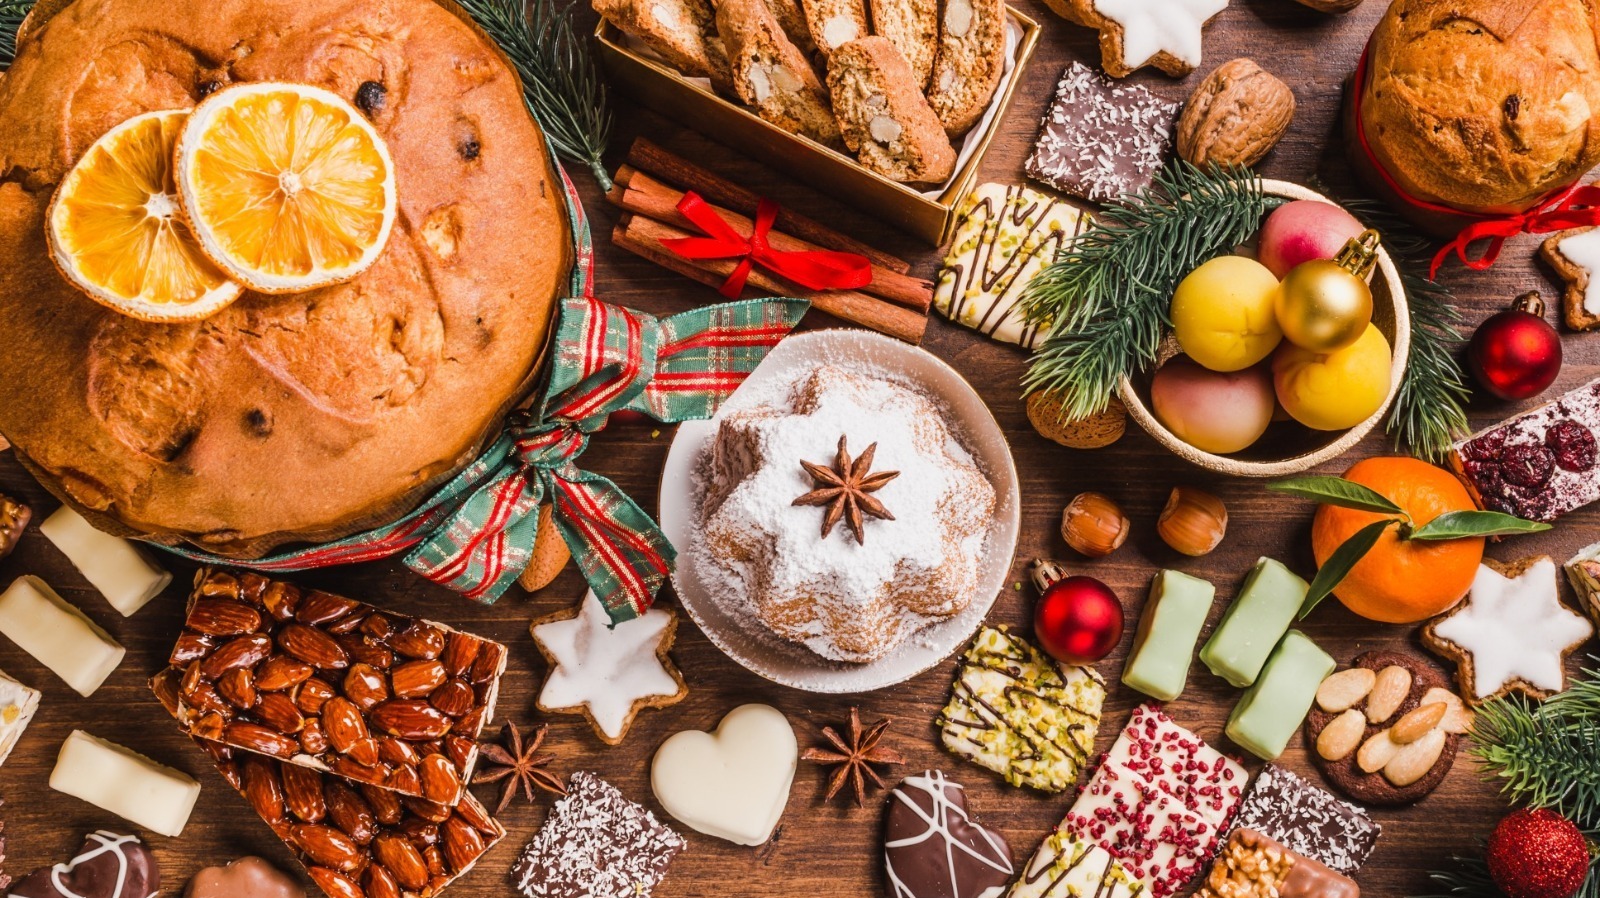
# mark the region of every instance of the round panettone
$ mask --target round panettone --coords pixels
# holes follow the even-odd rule
[[[107,529],[237,557],[256,557],[280,545],[331,540],[396,519],[473,458],[534,383],[557,299],[567,288],[573,253],[562,185],[505,58],[481,32],[433,0],[77,0],[25,28],[14,66],[0,78],[0,404],[0,430],[45,485]],[[374,265],[350,282],[305,293],[271,296],[248,293],[210,318],[191,323],[150,323],[119,315],[77,291],[57,270],[46,248],[45,215],[55,187],[98,136],[140,112],[193,107],[202,97],[237,82],[292,82],[327,88],[367,113],[386,143],[396,171],[398,214],[390,239]]]
[[[1520,212],[1551,192],[1574,183],[1600,161],[1600,5],[1593,0],[1395,0],[1372,36],[1361,97],[1360,119],[1373,156],[1402,189],[1415,198],[1472,212]]]

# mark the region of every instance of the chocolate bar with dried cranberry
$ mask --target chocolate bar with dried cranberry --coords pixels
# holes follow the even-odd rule
[[[238,792],[294,854],[312,880],[330,898],[434,898],[506,836],[506,831],[469,792],[463,792],[454,807],[400,794],[370,784],[350,782],[326,772],[196,738],[195,742],[211,756],[224,780]],[[170,667],[151,679],[151,689],[167,711],[177,717],[182,674]]]
[[[1600,429],[1600,378],[1537,408],[1510,419],[1455,444],[1450,463],[1483,508],[1546,523],[1600,498],[1600,473],[1597,469],[1596,429]]]
[[[184,626],[168,662],[182,672],[176,716],[189,735],[338,775],[449,806],[463,795],[478,756],[477,738],[492,714],[508,652],[503,645],[453,630],[443,625],[382,610],[348,598],[269,579],[254,573],[199,570]]]

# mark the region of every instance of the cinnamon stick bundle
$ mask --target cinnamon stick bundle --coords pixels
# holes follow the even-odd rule
[[[650,140],[640,137],[630,148],[626,161],[631,169],[650,173],[656,178],[681,190],[696,192],[712,204],[749,216],[755,215],[760,195],[664,149]],[[908,262],[851,238],[808,217],[783,208],[775,222],[778,230],[827,249],[854,253],[867,257],[876,265],[903,274],[911,270]]]
[[[614,189],[607,195],[610,200],[624,210],[694,231],[694,227],[677,209],[685,193],[645,173],[625,166],[617,172]],[[876,296],[926,315],[931,305],[933,284],[874,263],[871,283],[859,288],[860,292]],[[826,248],[784,233],[775,228],[768,233],[768,245],[781,252],[801,252]],[[717,213],[737,231],[747,235],[754,230],[753,220],[737,212],[714,205]],[[797,284],[789,289],[799,289]]]
[[[919,343],[927,326],[927,315],[861,292],[848,290],[814,291],[796,287],[756,267],[750,272],[747,284],[755,290],[769,294],[808,299],[815,308],[846,321],[863,326],[914,344]],[[661,246],[662,240],[697,236],[672,224],[626,211],[613,231],[613,243],[661,266],[714,288],[720,288],[737,265],[736,260],[689,260]]]

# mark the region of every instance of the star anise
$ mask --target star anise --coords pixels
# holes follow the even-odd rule
[[[507,744],[484,743],[479,746],[482,760],[490,765],[487,770],[481,765],[471,780],[474,784],[504,781],[494,814],[503,813],[520,789],[530,803],[534,801],[534,788],[565,796],[566,790],[560,778],[543,768],[556,757],[551,754],[537,754],[547,733],[548,725],[540,725],[525,745],[522,736],[514,724],[507,722],[502,731],[502,741]]]
[[[890,521],[895,518],[880,501],[870,495],[898,476],[899,471],[887,471],[869,474],[877,445],[873,443],[853,462],[847,448],[847,436],[841,435],[832,468],[801,460],[800,464],[813,480],[814,489],[794,500],[793,505],[828,506],[821,528],[821,536],[825,538],[843,517],[860,544],[864,544],[863,514]]]
[[[805,759],[827,765],[839,765],[831,775],[824,801],[831,801],[848,780],[852,785],[858,806],[864,805],[867,777],[881,789],[886,785],[871,765],[898,765],[906,763],[904,757],[894,749],[878,745],[891,721],[888,717],[880,720],[867,729],[862,729],[858,707],[851,707],[848,742],[831,727],[822,727],[821,734],[834,748],[809,748],[801,755]]]

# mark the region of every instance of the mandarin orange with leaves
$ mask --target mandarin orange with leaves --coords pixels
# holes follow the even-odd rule
[[[1483,537],[1428,541],[1405,538],[1401,527],[1392,527],[1384,531],[1376,543],[1334,589],[1334,595],[1355,614],[1378,622],[1401,624],[1422,621],[1450,609],[1468,592],[1484,553]],[[1360,461],[1345,473],[1344,479],[1372,489],[1405,510],[1413,528],[1420,528],[1444,513],[1474,511],[1476,507],[1462,484],[1450,472],[1414,458],[1380,457]],[[1326,564],[1335,551],[1363,527],[1394,516],[1322,504],[1316,513],[1312,531],[1313,550],[1319,567]]]

